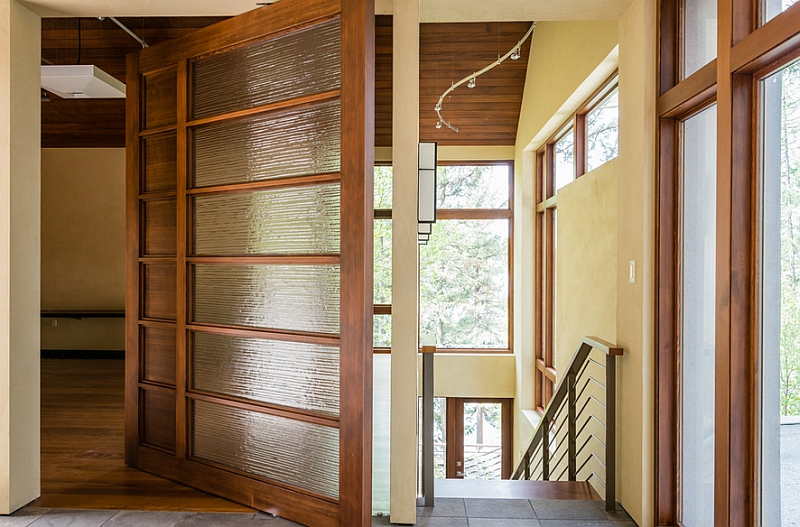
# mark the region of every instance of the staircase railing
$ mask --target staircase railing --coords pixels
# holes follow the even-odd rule
[[[572,358],[540,420],[531,442],[511,479],[563,481],[586,481],[601,488],[607,511],[616,508],[615,488],[616,462],[615,456],[616,388],[616,357],[623,354],[623,349],[595,337],[584,337]]]

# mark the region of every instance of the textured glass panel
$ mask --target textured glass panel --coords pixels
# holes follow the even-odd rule
[[[194,117],[199,118],[249,108],[289,99],[338,89],[340,85],[340,20],[333,20],[324,24],[208,57],[194,63]]]
[[[195,235],[195,253],[205,255],[278,254],[339,254],[340,214],[340,184],[331,184],[289,188],[272,189],[242,194],[232,194],[196,197],[194,201]]]
[[[509,165],[472,166],[466,165],[460,166],[439,166],[437,172],[437,207],[441,209],[451,208],[462,209],[471,208],[476,209],[509,208]]]
[[[333,498],[338,498],[339,468],[339,436],[338,429],[240,409],[222,406],[204,401],[193,401],[192,454],[197,457]]]
[[[339,347],[199,333],[194,333],[193,382],[195,389],[240,397],[312,411],[333,416],[339,416]]]
[[[194,322],[329,333],[336,334],[339,330],[340,284],[339,265],[195,265]]]
[[[684,121],[682,128],[681,207],[681,315],[680,395],[680,484],[681,524],[687,527],[713,526],[714,502],[715,345],[716,213],[716,107],[713,106]]]
[[[309,107],[264,115],[245,120],[224,122],[196,128],[193,135],[194,147],[194,186],[205,186],[227,184],[338,171],[340,166],[340,106],[338,100]]]

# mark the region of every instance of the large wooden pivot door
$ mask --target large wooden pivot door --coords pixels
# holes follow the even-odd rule
[[[126,460],[128,464],[311,526],[370,526],[372,353],[372,186],[374,6],[366,0],[285,0],[130,56],[128,64],[128,275],[126,393]]]

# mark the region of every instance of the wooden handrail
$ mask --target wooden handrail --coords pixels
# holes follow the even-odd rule
[[[576,459],[576,397],[575,388],[578,376],[591,350],[596,349],[606,355],[606,423],[605,462],[606,470],[605,493],[606,508],[611,511],[616,507],[615,486],[616,465],[615,461],[616,381],[616,357],[623,355],[623,348],[598,338],[585,336],[573,355],[566,370],[556,386],[553,394],[543,413],[532,439],[511,479],[531,479],[530,464],[540,445],[542,446],[542,478],[547,481],[550,477],[550,459],[549,436],[550,424],[560,410],[565,399],[567,399],[568,474],[571,481],[575,481],[577,477]]]

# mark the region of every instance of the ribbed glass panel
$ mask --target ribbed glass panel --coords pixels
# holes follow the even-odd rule
[[[263,115],[245,120],[227,121],[196,128],[193,135],[194,149],[194,185],[199,187],[255,181],[286,177],[340,171],[340,106],[338,100],[308,107]]]
[[[194,322],[328,333],[339,333],[340,287],[340,271],[338,265],[206,265],[200,264],[195,266]]]
[[[193,382],[195,389],[246,398],[257,401],[282,405],[338,417],[339,411],[339,347],[199,333],[194,333]]]
[[[215,404],[203,401],[193,401],[192,452],[194,456],[333,498],[338,498],[339,468],[339,436],[338,429]]]
[[[338,89],[340,85],[340,25],[338,19],[317,26],[208,57],[195,62],[193,67],[194,87],[194,118],[201,118]]]
[[[195,235],[195,253],[205,255],[280,254],[339,254],[340,216],[340,184],[330,184],[290,188],[271,189],[248,193],[196,197],[194,201]]]

